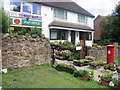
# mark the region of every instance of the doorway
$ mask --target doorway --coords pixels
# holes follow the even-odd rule
[[[75,44],[75,31],[71,31],[71,41],[74,46]]]

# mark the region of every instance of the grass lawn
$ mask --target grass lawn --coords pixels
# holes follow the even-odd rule
[[[97,82],[93,81],[84,81],[77,78],[73,77],[74,76],[68,73],[58,71],[53,68],[49,65],[38,65],[40,66],[26,67],[17,69],[9,70],[7,74],[3,74],[2,77],[2,84],[3,88],[107,88],[109,87],[105,87],[98,84]]]
[[[120,57],[116,57],[115,59],[115,63],[116,62],[120,64]]]

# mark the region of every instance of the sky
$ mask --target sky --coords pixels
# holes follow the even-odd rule
[[[83,8],[88,11],[96,17],[96,16],[101,15],[103,16],[110,15],[114,9],[116,5],[116,3],[117,5],[120,0],[71,0],[73,1],[77,3],[77,4]]]

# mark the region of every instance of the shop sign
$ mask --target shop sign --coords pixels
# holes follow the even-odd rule
[[[13,18],[13,24],[21,24],[21,19],[19,18]]]
[[[26,20],[22,20],[22,25],[26,25],[35,26],[42,26],[42,22],[29,20],[28,21]]]
[[[20,12],[19,17],[21,18],[25,18],[34,19],[41,20],[41,16],[33,15],[25,14],[21,14]]]
[[[14,17],[19,17],[19,13],[11,12],[10,12],[9,16]]]

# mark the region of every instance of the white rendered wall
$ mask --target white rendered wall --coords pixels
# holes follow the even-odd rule
[[[76,13],[70,12],[68,10],[67,15],[67,21],[70,22],[74,23],[78,23],[78,17]]]
[[[89,17],[88,16],[88,20],[87,25],[93,29],[93,18]]]
[[[44,37],[50,38],[50,34],[49,25],[53,20],[53,9],[50,8],[52,7],[44,6],[42,4],[41,8],[41,12],[42,20],[42,33],[46,36]]]

